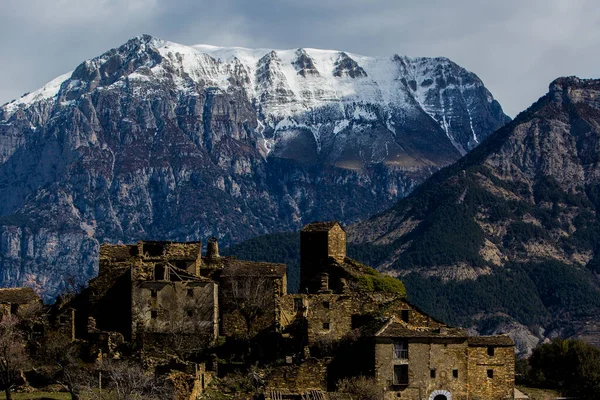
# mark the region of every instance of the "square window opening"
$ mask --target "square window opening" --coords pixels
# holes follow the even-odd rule
[[[330,328],[330,323],[328,322],[324,322],[323,325],[323,329],[325,330],[329,330]]]
[[[408,385],[409,382],[408,365],[395,365],[394,368],[394,379],[393,381],[394,385]]]
[[[408,324],[409,320],[409,310],[407,309],[401,311],[401,317],[402,321],[407,322]]]
[[[494,375],[494,373],[493,369],[489,369],[488,368],[487,373],[488,378],[493,379]]]
[[[188,288],[187,291],[187,296],[190,297],[194,297],[194,289],[190,288]]]
[[[187,310],[186,313],[188,317],[193,317],[194,313],[193,310]]]
[[[324,303],[323,301],[323,306],[325,309],[329,309],[330,307],[330,302],[326,301]]]
[[[158,313],[156,310],[152,310],[151,313],[151,319],[157,319]]]
[[[459,375],[458,369],[453,369],[452,373],[453,377],[453,378],[457,379]]]
[[[11,315],[13,315],[17,314],[19,308],[19,304],[12,303],[10,307],[10,311]]]
[[[433,379],[437,378],[436,377],[436,369],[431,369],[430,372],[430,377]]]
[[[157,298],[157,290],[155,289],[151,289],[151,298]]]
[[[487,352],[488,356],[494,356],[495,352],[495,348],[492,346],[488,346],[487,348]]]

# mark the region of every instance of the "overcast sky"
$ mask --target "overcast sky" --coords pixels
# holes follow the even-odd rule
[[[600,77],[600,8],[595,0],[333,0],[0,0],[0,104],[36,89],[55,77],[73,69],[80,63],[143,33],[182,44],[204,44],[285,49],[303,47],[333,49],[374,56],[398,54],[412,56],[445,56],[477,74],[511,117],[546,93],[549,82],[559,76]]]

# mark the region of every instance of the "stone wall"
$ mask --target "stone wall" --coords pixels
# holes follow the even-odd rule
[[[493,356],[488,354],[488,347],[483,346],[477,347],[470,346],[468,349],[468,363],[469,375],[468,386],[471,400],[499,400],[512,399],[514,390],[514,367],[515,362],[514,347],[494,347]],[[492,371],[493,377],[488,376],[488,371]]]
[[[319,359],[311,358],[300,364],[281,366],[273,370],[266,380],[266,389],[274,389],[284,393],[299,394],[303,394],[311,390],[327,391],[327,367],[330,359]]]
[[[335,224],[328,232],[328,256],[333,258],[340,262],[344,261],[346,257],[346,233],[339,224]]]
[[[444,390],[452,394],[453,400],[467,400],[467,370],[466,352],[467,346],[465,340],[449,339],[434,342],[424,339],[409,339],[408,344],[408,359],[396,359],[394,353],[394,342],[390,340],[378,341],[375,345],[375,376],[379,384],[387,389],[387,398],[397,398],[399,394],[404,399],[427,399],[435,390]],[[408,385],[394,385],[394,369],[396,365],[408,365]],[[432,377],[432,370],[435,370],[435,377]]]
[[[149,281],[147,282],[134,282],[132,286],[132,330],[134,337],[138,331],[157,333],[182,333],[195,334],[213,339],[218,335],[218,289],[217,284],[210,282],[165,282]]]
[[[388,317],[395,316],[399,318],[407,314],[411,325],[419,326],[436,327],[443,325],[420,312],[414,309],[411,305],[392,294],[380,293],[365,293],[351,292],[347,294],[291,294],[282,297],[280,301],[280,325],[283,330],[295,321],[302,319],[307,322],[307,331],[308,345],[312,344],[320,337],[326,336],[332,340],[339,340],[353,330],[368,322],[369,316],[376,317]]]
[[[304,292],[307,288],[311,292],[316,292],[320,284],[318,277],[322,269],[322,264],[327,260],[328,254],[328,233],[319,231],[317,232],[301,232],[300,249],[300,257],[301,261],[300,274],[300,291]]]
[[[280,294],[285,293],[286,277],[279,278],[244,276],[237,277],[224,277],[222,281],[219,302],[221,309],[220,317],[221,323],[221,332],[222,336],[252,337],[266,330],[275,328],[280,314],[280,298],[285,297]],[[241,284],[249,284],[253,281],[262,288],[258,291],[253,290],[246,294],[242,287],[239,293],[232,293],[231,284],[234,279],[247,281]],[[260,307],[260,313],[250,321],[250,329],[248,333],[245,316],[253,307]],[[242,296],[248,296],[245,300]]]

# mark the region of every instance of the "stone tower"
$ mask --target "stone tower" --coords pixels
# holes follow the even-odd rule
[[[339,262],[343,262],[346,256],[346,233],[338,222],[333,221],[331,222],[316,222],[306,225],[301,232],[301,254],[300,291],[304,293],[307,289],[309,293],[316,293],[321,287],[322,275],[327,272],[325,266],[327,261],[331,258]]]

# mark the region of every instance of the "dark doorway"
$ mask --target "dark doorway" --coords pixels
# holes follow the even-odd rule
[[[447,400],[447,397],[444,395],[440,394],[440,395],[435,396],[434,400]]]

